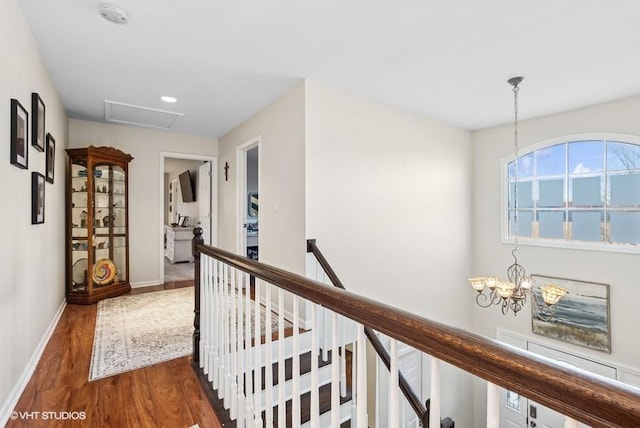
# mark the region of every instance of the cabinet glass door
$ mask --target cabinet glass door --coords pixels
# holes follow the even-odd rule
[[[71,169],[71,214],[72,218],[71,233],[72,244],[71,253],[72,273],[71,278],[72,284],[72,290],[81,291],[87,290],[88,284],[89,233],[88,216],[89,210],[88,206],[89,200],[87,171],[85,163],[73,163]]]
[[[93,241],[95,265],[92,271],[94,287],[104,286],[128,280],[126,261],[126,215],[125,174],[123,168],[119,166],[105,163],[97,163],[94,167],[93,177],[94,193],[94,232]]]

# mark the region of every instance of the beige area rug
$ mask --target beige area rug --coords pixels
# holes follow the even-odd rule
[[[194,287],[174,289],[134,295],[128,295],[99,301],[89,377],[90,381],[145,367],[191,354],[194,314]],[[278,317],[276,313],[271,313],[272,332],[278,330]],[[261,321],[262,335],[265,331],[265,310],[262,306]],[[292,324],[286,319],[285,328],[291,328]],[[252,326],[254,321],[252,312]]]
[[[194,287],[174,289],[134,295],[129,295],[103,300],[98,303],[98,309],[89,377],[90,381],[137,369],[184,356],[192,353],[192,341],[194,313]]]

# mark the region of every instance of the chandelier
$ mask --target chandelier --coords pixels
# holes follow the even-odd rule
[[[514,248],[511,252],[515,262],[507,268],[507,280],[496,278],[495,276],[469,278],[470,285],[477,291],[476,302],[481,307],[489,307],[493,305],[500,305],[504,315],[511,311],[516,315],[526,304],[527,297],[530,296],[534,310],[539,318],[547,321],[554,317],[557,310],[557,304],[568,291],[553,284],[547,284],[541,287],[540,290],[543,302],[539,302],[537,295],[533,290],[534,280],[526,275],[525,268],[518,263],[518,172],[518,99],[519,85],[524,77],[513,77],[507,81],[512,87],[514,95],[514,151],[515,155],[514,174]]]

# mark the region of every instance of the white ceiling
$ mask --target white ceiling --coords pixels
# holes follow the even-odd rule
[[[129,13],[128,25],[113,24],[99,16],[97,0],[19,0],[41,49],[47,67],[70,117],[103,121],[105,100],[182,113],[174,131],[219,137],[307,78],[425,115],[466,129],[477,129],[512,121],[512,93],[505,80],[515,75],[525,75],[520,94],[521,118],[528,118],[640,94],[640,2],[633,0],[566,0],[544,1],[502,0],[393,0],[115,0],[111,2]],[[179,102],[169,105],[159,100],[161,95],[176,96]]]

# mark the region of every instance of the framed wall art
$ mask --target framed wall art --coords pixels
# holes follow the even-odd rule
[[[54,183],[55,159],[55,140],[51,134],[47,132],[46,141],[46,181],[50,183]]]
[[[32,145],[38,150],[42,152],[45,148],[45,105],[38,93],[32,93]]]
[[[532,309],[532,329],[533,333],[608,353],[611,351],[609,285],[605,284],[537,275],[532,275],[536,285],[534,289],[540,302],[542,302],[539,286],[549,283],[568,289],[568,294],[563,297],[557,305],[557,312],[550,321],[545,321],[537,317]]]
[[[28,113],[17,99],[11,99],[11,125],[10,148],[10,163],[22,169],[28,169]]]
[[[44,223],[45,205],[45,176],[37,172],[32,172],[32,224],[39,224]]]

